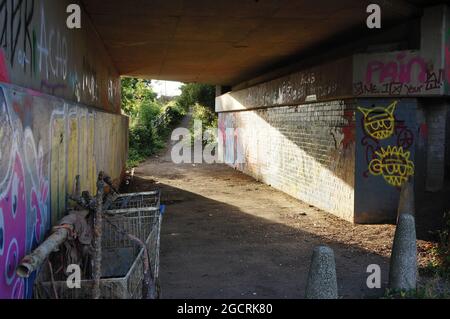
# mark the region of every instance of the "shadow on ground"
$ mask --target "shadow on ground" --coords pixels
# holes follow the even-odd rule
[[[156,184],[153,179],[135,177],[132,183],[125,191],[144,191],[158,188],[162,190],[163,197],[162,202],[167,205],[162,226],[160,276],[162,291],[162,298],[192,299],[205,298],[304,298],[304,294],[312,251],[315,246],[325,243],[334,249],[336,258],[339,293],[343,298],[369,298],[383,295],[388,277],[388,262],[386,258],[363,249],[328,240],[322,237],[263,218],[246,213],[235,206],[214,200],[165,184]],[[381,265],[383,285],[382,289],[369,290],[366,285],[367,274],[366,269],[369,264]]]

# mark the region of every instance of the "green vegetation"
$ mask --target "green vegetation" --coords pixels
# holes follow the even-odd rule
[[[409,291],[393,290],[387,290],[385,294],[386,299],[450,299],[450,289],[449,285],[450,281],[450,212],[444,215],[445,221],[445,226],[443,230],[436,232],[437,237],[439,239],[437,243],[429,243],[426,248],[426,255],[423,256],[424,260],[423,264],[419,268],[420,278],[417,289]]]
[[[401,290],[395,290],[387,289],[385,295],[383,299],[448,299],[449,295],[447,291],[443,291],[443,290],[439,288],[439,284],[435,281],[428,283],[425,285],[414,290],[409,291]]]
[[[182,109],[188,110],[194,106],[194,105],[198,104],[210,109],[213,113],[215,108],[215,90],[214,86],[204,84],[190,83],[181,87],[182,94],[177,98],[177,103]]]
[[[202,134],[203,144],[205,145],[214,141],[214,137],[211,136],[207,137],[204,133],[207,129],[211,132],[216,132],[218,125],[218,118],[216,113],[212,111],[209,107],[206,107],[197,103],[193,106],[192,111],[192,117],[190,125],[190,129],[192,138],[192,143],[197,136],[195,136],[194,127],[194,122],[199,120],[202,124]]]
[[[429,254],[430,256],[428,264],[425,268],[421,269],[421,273],[428,276],[438,276],[450,281],[450,214],[449,212],[444,215],[445,225],[444,229],[440,231],[436,232],[439,239],[438,244],[432,247]]]
[[[200,121],[202,124],[203,133],[206,130],[213,130],[217,129],[218,119],[217,115],[215,112],[215,88],[216,87],[204,84],[191,83],[185,85],[181,88],[182,94],[177,99],[177,104],[184,109],[192,111],[192,117],[190,125],[190,130],[192,134],[192,141],[194,141],[194,121]],[[203,140],[204,144],[208,142],[207,140]]]
[[[133,78],[122,78],[122,111],[130,117],[129,148],[129,156],[127,164],[128,168],[136,166],[150,156],[162,149],[173,125],[177,124],[185,115],[185,111],[175,102],[171,101],[164,105],[157,99],[157,95],[152,89],[150,85],[150,81]]]
[[[173,100],[163,102],[157,98],[157,94],[152,89],[150,85],[151,81],[133,78],[122,78],[122,109],[124,113],[130,117],[129,148],[129,156],[127,164],[128,168],[134,167],[163,148],[172,128],[184,117],[189,110],[192,110],[192,127],[194,120],[200,120],[203,125],[203,130],[211,128],[217,128],[217,116],[214,111],[215,103],[215,87],[207,85],[192,83],[183,85],[181,89],[182,94]]]

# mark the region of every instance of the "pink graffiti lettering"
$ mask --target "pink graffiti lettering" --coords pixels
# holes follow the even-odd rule
[[[412,78],[413,69],[418,68],[419,73],[417,79],[421,84],[427,81],[427,65],[424,59],[420,57],[413,57],[408,60],[406,53],[401,53],[396,56],[396,61],[391,61],[386,63],[381,61],[372,61],[368,63],[367,67],[365,80],[366,84],[371,84],[376,74],[379,76],[375,78],[377,83],[396,82],[403,84],[408,84],[416,80]]]

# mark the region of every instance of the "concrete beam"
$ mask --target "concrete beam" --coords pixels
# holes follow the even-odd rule
[[[313,56],[311,49],[327,44],[325,51],[335,47],[333,40],[350,38],[353,43],[360,34],[374,34],[367,30],[364,22],[367,16],[366,7],[374,1],[366,0],[347,0],[343,1],[323,0],[319,2],[280,0],[249,1],[218,0],[211,2],[195,0],[187,1],[146,1],[129,0],[125,6],[122,1],[83,0],[85,7],[106,45],[121,74],[126,75],[136,75],[158,79],[177,80],[225,85],[235,85],[269,71],[277,66],[286,65],[306,54]],[[391,1],[385,0],[379,2],[383,9],[383,26],[399,25],[420,15],[423,7],[429,4],[430,0],[415,0],[412,6],[409,0]],[[324,18],[328,26],[324,28]]]
[[[231,92],[221,96],[216,99],[216,111],[221,112],[287,105],[292,105],[325,100],[330,99],[350,97],[352,94],[352,87],[351,76],[352,62],[350,58],[345,58],[302,71],[249,88],[235,92]]]
[[[389,97],[436,97],[450,95],[450,35],[446,31],[450,23],[450,18],[448,6],[438,6],[426,9],[422,21],[420,49],[373,53],[355,54],[350,56],[304,69],[288,75],[244,89],[229,93],[217,98],[215,111],[220,112],[270,107],[346,98]]]

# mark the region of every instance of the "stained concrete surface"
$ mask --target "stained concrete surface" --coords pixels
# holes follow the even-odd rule
[[[121,191],[126,192],[146,191],[158,188],[162,190],[162,203],[168,206],[162,224],[161,243],[160,278],[163,298],[173,299],[222,298],[304,298],[309,267],[315,246],[328,245],[335,251],[339,298],[371,298],[383,296],[387,287],[389,275],[389,262],[395,231],[395,225],[355,225],[293,198],[231,168],[220,164],[208,165],[174,164],[171,159],[171,149],[170,144],[159,156],[155,156],[137,168],[131,184]],[[429,252],[433,244],[426,239],[430,225],[423,223],[426,212],[431,213],[426,207],[433,202],[434,195],[418,201],[425,205],[416,205],[418,220],[424,225],[418,228],[418,263],[423,269],[429,262]],[[381,268],[382,289],[370,290],[366,285],[368,274],[365,269],[372,264],[378,264]],[[190,114],[180,123],[180,127],[188,127],[191,119]],[[426,283],[428,278],[418,278]]]
[[[304,298],[310,260],[314,247],[325,243],[335,250],[339,293],[341,298],[369,298],[383,295],[388,279],[388,256],[394,230],[393,226],[371,226],[353,225],[294,199],[224,165],[175,165],[165,156],[149,160],[137,169],[135,177],[128,191],[162,188],[163,200],[167,207],[163,222],[161,237],[160,275],[162,298],[226,298]],[[380,264],[382,271],[383,289],[369,290],[366,285],[367,274],[366,269],[369,264]]]
[[[214,84],[233,85],[272,70],[277,66],[283,66],[297,61],[310,50],[314,49],[313,55],[321,54],[351,39],[370,37],[374,32],[368,29],[365,22],[368,16],[366,9],[373,2],[369,0],[325,0],[319,1],[293,0],[256,0],[252,1],[222,0],[209,1],[201,0],[129,0],[125,2],[117,0],[82,0],[83,6],[102,39],[120,74],[155,79],[167,79],[188,82],[201,82]],[[400,24],[420,15],[423,7],[439,1],[431,0],[407,0],[403,1],[390,1],[388,5],[383,6],[383,27]],[[405,34],[397,41],[403,41],[409,34]],[[325,42],[327,49],[317,47]]]

